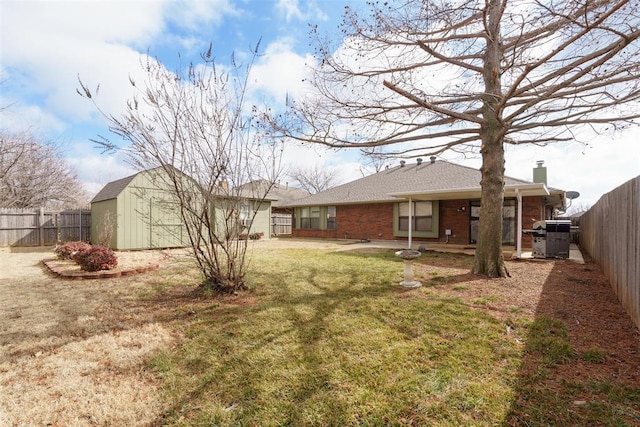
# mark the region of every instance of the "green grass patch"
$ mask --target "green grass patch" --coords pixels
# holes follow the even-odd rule
[[[562,382],[556,387],[549,386],[547,377],[542,377],[536,384],[519,390],[518,398],[509,417],[509,425],[548,426],[589,426],[632,427],[640,425],[640,408],[637,404],[640,400],[640,388],[634,388],[624,385],[591,381],[580,382],[572,381]]]
[[[569,396],[582,396],[576,385],[566,384],[563,393],[543,388],[553,367],[575,357],[563,324],[550,318],[528,319],[518,315],[503,322],[459,300],[424,287],[410,290],[398,286],[403,274],[403,263],[391,251],[377,250],[339,252],[289,249],[253,253],[248,280],[251,289],[236,300],[230,297],[214,299],[207,305],[193,308],[194,314],[178,325],[186,338],[179,349],[157,355],[150,364],[162,381],[166,400],[173,403],[162,419],[163,426],[342,426],[563,425],[614,425],[602,420],[629,420],[638,415],[630,408],[638,392],[606,384],[595,384],[590,392],[611,398],[611,404],[591,399],[586,407],[572,408]],[[450,265],[456,263],[456,256],[425,253],[420,261],[434,266],[442,258]],[[582,424],[572,424],[569,410],[585,413]],[[470,259],[461,255],[458,268],[464,268]],[[518,337],[527,335],[524,345]],[[530,369],[523,377],[523,365]],[[447,280],[447,272],[437,274]]]
[[[596,348],[590,349],[583,353],[581,356],[583,360],[589,363],[600,364],[606,362],[606,354],[603,350]]]
[[[489,303],[499,301],[500,297],[493,295],[488,295],[483,297],[474,299],[472,302],[475,304],[480,305],[488,305]]]
[[[575,356],[575,352],[569,341],[566,326],[561,321],[544,316],[540,316],[530,325],[527,340],[527,352],[541,355],[545,365],[551,365],[568,362]]]
[[[435,297],[422,289],[407,291],[396,286],[402,277],[402,263],[391,253],[336,253],[323,251],[282,250],[256,254],[251,264],[252,293],[260,302],[250,306],[219,305],[204,314],[198,313],[186,330],[187,340],[177,352],[158,355],[151,364],[164,379],[169,400],[176,403],[164,421],[169,425],[491,425],[504,418],[513,398],[510,386],[514,363],[520,354],[517,346],[505,337],[504,327],[500,322],[453,299]]]

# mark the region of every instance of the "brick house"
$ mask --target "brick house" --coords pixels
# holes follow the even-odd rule
[[[430,157],[430,162],[422,162],[420,158],[414,163],[401,162],[400,165],[283,205],[294,210],[292,237],[382,240],[406,240],[471,245],[476,243],[478,221],[480,214],[481,172],[475,169]],[[564,205],[564,191],[546,187],[546,168],[539,162],[534,171],[534,182],[505,177],[503,235],[503,244],[520,248],[532,246],[531,237],[522,233],[522,229],[532,228],[534,221],[551,219],[555,209],[562,209]]]

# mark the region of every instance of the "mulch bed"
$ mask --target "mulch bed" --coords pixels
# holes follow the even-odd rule
[[[93,272],[83,271],[78,264],[71,260],[45,259],[42,262],[52,273],[62,278],[75,280],[86,279],[102,279],[119,277],[145,273],[159,268],[159,264],[149,264],[139,267],[122,269],[106,270]]]

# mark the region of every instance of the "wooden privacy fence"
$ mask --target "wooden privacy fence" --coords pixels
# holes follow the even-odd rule
[[[273,213],[272,216],[272,228],[271,233],[274,235],[290,235],[292,231],[292,214]]]
[[[629,181],[603,196],[594,206],[580,217],[580,244],[602,268],[619,300],[636,325],[640,328],[640,176]]]
[[[74,241],[90,241],[91,217],[91,211],[86,209],[55,211],[46,211],[42,209],[22,209],[0,208],[0,246],[46,246],[53,245],[59,242]]]

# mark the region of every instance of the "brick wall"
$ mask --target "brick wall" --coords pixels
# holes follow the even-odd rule
[[[454,244],[469,244],[470,238],[470,220],[469,216],[470,208],[470,204],[469,200],[442,200],[440,203],[440,211],[439,234],[442,241],[446,241],[445,229],[450,229],[452,234],[449,238],[448,242]]]
[[[377,203],[373,204],[351,205],[338,205],[336,211],[336,229],[328,230],[293,229],[293,237],[320,238],[357,239],[384,240],[406,240],[406,237],[398,237],[393,235],[393,203]],[[469,244],[470,224],[470,200],[442,200],[439,204],[439,238],[419,238],[414,236],[413,241],[438,242],[446,242],[445,230],[450,229],[449,243],[464,245]],[[523,199],[523,229],[531,229],[534,222],[542,218],[543,201],[542,197],[528,197]],[[532,241],[530,236],[523,235],[523,247],[532,247]]]
[[[533,223],[545,219],[544,214],[544,201],[543,197],[540,196],[536,197],[524,197],[522,203],[522,209],[523,213],[522,218],[522,229],[524,230],[533,228]],[[527,234],[523,234],[522,241],[522,248],[530,248],[533,244],[533,240],[531,236]]]
[[[392,240],[396,238],[393,235],[393,203],[378,203],[374,204],[352,205],[337,206],[336,216],[339,238],[357,239],[386,240]]]
[[[339,236],[337,230],[335,229],[315,230],[317,229],[292,229],[292,237],[311,238],[318,238],[331,239],[344,238]]]

